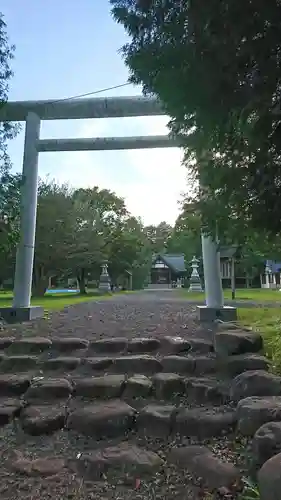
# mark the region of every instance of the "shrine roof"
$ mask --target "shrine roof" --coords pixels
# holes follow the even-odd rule
[[[158,258],[159,258],[173,271],[179,273],[184,272],[186,271],[185,260],[184,254],[168,254],[164,253],[166,254],[159,254],[154,257],[154,261]]]

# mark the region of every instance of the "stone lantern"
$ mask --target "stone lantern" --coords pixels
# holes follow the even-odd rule
[[[199,266],[198,263],[199,261],[194,255],[191,262],[192,274],[191,272],[190,283],[189,291],[192,292],[203,292],[203,291],[200,278],[198,271]]]
[[[111,290],[111,282],[110,277],[108,273],[108,263],[105,261],[102,266],[102,269],[99,282],[99,291],[103,292],[110,292]]]

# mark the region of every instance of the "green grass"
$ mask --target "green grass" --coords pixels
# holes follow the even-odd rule
[[[264,341],[266,355],[272,360],[272,368],[274,372],[281,374],[281,334],[280,336],[281,328],[281,308],[264,308],[244,308],[238,309],[238,318],[241,324],[252,328],[262,334]]]
[[[237,300],[254,301],[262,303],[267,302],[281,302],[281,294],[278,290],[258,289],[237,289],[235,295]],[[191,300],[205,301],[205,296],[204,292],[200,293],[196,293],[190,292],[186,289],[180,289],[175,292]],[[224,298],[227,300],[231,300],[231,290],[227,289],[224,292]]]
[[[35,298],[31,300],[31,304],[37,306],[42,306],[46,311],[53,310],[59,310],[65,307],[76,304],[100,299],[102,297],[103,299],[111,297],[111,294],[104,295],[102,296],[96,292],[91,292],[86,295],[81,295],[78,293],[65,293],[47,294],[41,298]],[[12,305],[12,299],[13,295],[12,292],[0,292],[0,307],[8,307]]]

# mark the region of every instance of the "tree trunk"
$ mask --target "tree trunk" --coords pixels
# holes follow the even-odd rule
[[[86,269],[82,268],[81,269],[77,274],[77,278],[79,286],[80,294],[82,295],[86,295],[87,293],[85,279],[85,270]]]
[[[246,288],[249,289],[250,287],[250,277],[248,273],[246,273]]]
[[[48,287],[49,277],[44,275],[44,271],[43,267],[35,267],[33,280],[32,295],[34,297],[43,297]]]

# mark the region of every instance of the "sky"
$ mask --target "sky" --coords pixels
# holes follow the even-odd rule
[[[26,100],[57,99],[75,96],[125,83],[129,76],[119,51],[127,39],[123,28],[111,18],[109,0],[65,0],[60,2],[56,0],[41,1],[31,0],[1,0],[1,11],[4,15],[10,40],[16,46],[15,57],[12,63],[14,76],[10,84],[9,100]],[[164,220],[173,225],[179,211],[178,203],[182,192],[186,191],[186,171],[181,164],[182,152],[177,148],[119,151],[42,153],[39,157],[39,174],[42,178],[47,176],[62,183],[68,182],[73,187],[97,187],[110,189],[125,199],[128,208],[133,215],[140,216],[145,224],[157,224]],[[54,121],[42,122],[41,138],[91,137],[101,137],[167,134],[168,116],[109,119]],[[8,146],[14,170],[21,171],[22,165],[24,130]],[[141,95],[141,87],[128,86],[103,93],[98,96]]]

